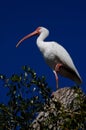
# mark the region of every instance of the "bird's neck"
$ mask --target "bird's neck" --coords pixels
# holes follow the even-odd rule
[[[49,31],[47,29],[45,32],[41,32],[38,38],[37,39],[37,45],[39,48],[42,47],[42,43],[44,46],[45,41],[44,41],[49,34]]]

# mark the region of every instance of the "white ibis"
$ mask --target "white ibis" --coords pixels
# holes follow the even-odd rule
[[[80,85],[82,81],[80,76],[70,56],[64,47],[63,47],[59,44],[53,41],[49,42],[51,41],[45,42],[44,39],[49,35],[49,31],[46,28],[42,27],[38,27],[35,31],[29,34],[24,37],[17,43],[16,47],[18,47],[20,44],[21,43],[28,38],[32,37],[33,35],[37,35],[38,33],[39,37],[37,39],[37,45],[39,49],[43,55],[44,58],[47,63],[52,69],[55,75],[56,81],[56,85],[58,89],[58,77],[57,75],[58,73],[65,77],[69,78],[75,82],[76,84]]]

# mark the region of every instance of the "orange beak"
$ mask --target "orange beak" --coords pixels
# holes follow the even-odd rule
[[[17,43],[16,47],[17,47],[25,40],[31,37],[40,33],[40,31],[39,33],[40,28],[37,28],[35,31],[29,34],[24,37]]]

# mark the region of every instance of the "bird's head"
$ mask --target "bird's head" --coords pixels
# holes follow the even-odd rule
[[[17,43],[16,47],[17,47],[25,40],[35,35],[39,35],[43,32],[45,32],[46,35],[46,31],[48,34],[48,30],[46,28],[42,27],[38,27],[35,31],[29,34],[24,37]]]

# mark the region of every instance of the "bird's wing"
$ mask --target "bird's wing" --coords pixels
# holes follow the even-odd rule
[[[64,66],[63,70],[65,71],[61,71],[61,74],[64,76],[71,78],[73,80],[77,80],[75,82],[79,83],[80,85],[81,81],[81,78],[75,66],[71,57],[64,47],[63,47],[59,44],[55,42],[53,42],[52,45],[53,51],[55,55],[61,62]]]

